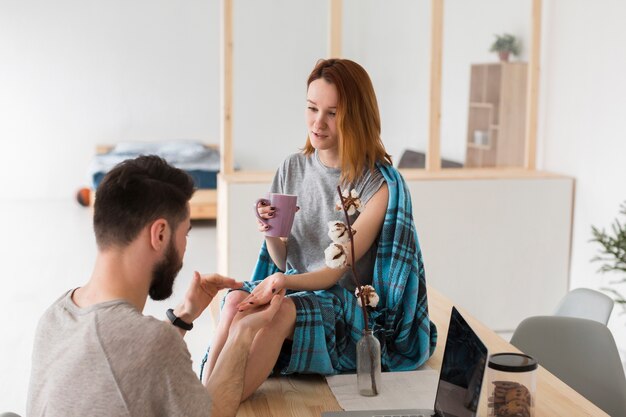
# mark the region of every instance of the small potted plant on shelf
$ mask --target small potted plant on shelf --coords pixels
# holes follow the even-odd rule
[[[517,56],[520,52],[520,44],[518,40],[514,36],[510,34],[505,33],[501,35],[494,35],[496,39],[492,45],[490,49],[491,52],[497,52],[499,56],[500,62],[508,62],[510,54]]]
[[[591,241],[598,243],[601,247],[598,255],[591,260],[603,263],[598,272],[604,273],[609,272],[615,272],[623,276],[612,284],[621,284],[626,283],[626,223],[620,222],[619,218],[616,218],[611,226],[611,230],[607,232],[592,225],[592,237]],[[617,290],[613,288],[603,288],[603,290],[612,294],[615,302],[619,304],[626,310],[626,300],[622,294]],[[626,201],[621,205],[620,212],[621,215],[626,216]]]

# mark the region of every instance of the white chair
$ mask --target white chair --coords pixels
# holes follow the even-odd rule
[[[11,412],[7,412],[0,414],[0,417],[20,417],[19,415]]]
[[[613,336],[608,328],[597,321],[579,318],[555,316],[538,316],[526,319],[519,325],[512,336],[511,343],[520,350],[536,359],[545,368],[582,395],[613,417],[626,417],[626,380],[621,360]]]
[[[577,288],[567,293],[560,302],[556,310],[555,315],[560,316],[584,318],[597,321],[606,325],[608,321],[614,306],[614,301],[607,295],[598,291],[586,288]]]

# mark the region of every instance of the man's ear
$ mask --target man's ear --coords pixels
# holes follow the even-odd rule
[[[165,219],[161,218],[156,220],[151,224],[149,228],[150,240],[151,246],[156,250],[160,250],[165,247],[170,238],[169,236],[170,230],[168,222]]]

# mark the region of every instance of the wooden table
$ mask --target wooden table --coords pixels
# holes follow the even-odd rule
[[[287,377],[271,378],[260,387],[255,394],[241,405],[237,417],[272,417],[276,416],[287,417],[319,417],[323,411],[342,410],[322,376],[295,376]],[[546,370],[540,366],[537,375],[536,417],[546,417],[609,416]],[[438,326],[439,338],[435,352],[427,362],[430,367],[440,370],[452,303],[452,302],[430,286],[428,290],[430,318]],[[461,313],[487,346],[490,353],[519,351],[458,306],[457,307]],[[486,388],[484,389],[479,408],[479,416],[487,416]]]

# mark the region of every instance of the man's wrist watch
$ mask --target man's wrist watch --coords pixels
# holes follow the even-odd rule
[[[166,311],[167,318],[171,321],[173,325],[178,327],[184,330],[188,331],[192,330],[193,326],[193,323],[187,323],[175,315],[173,309],[171,308]]]

